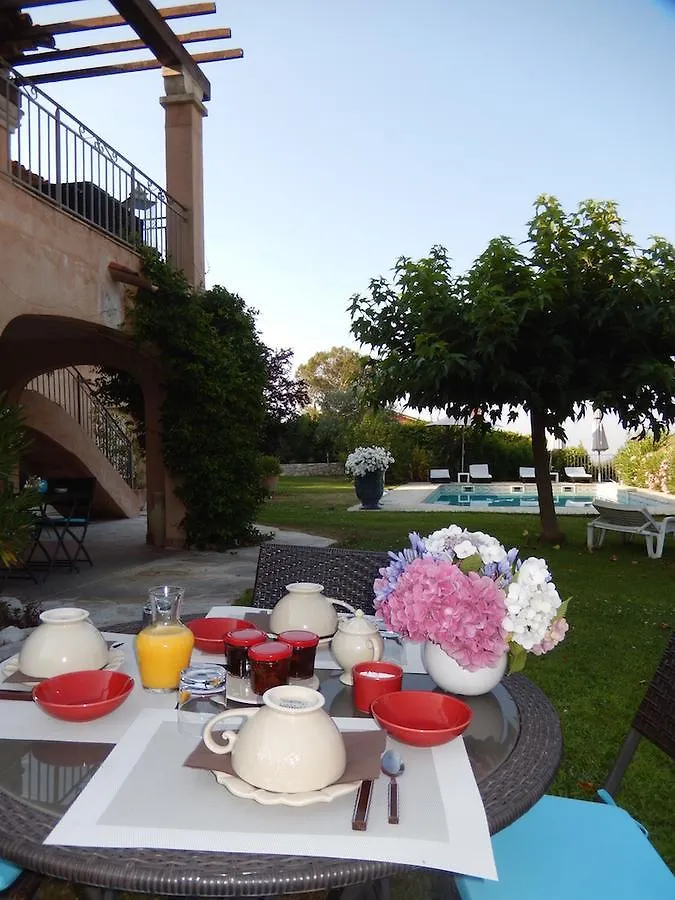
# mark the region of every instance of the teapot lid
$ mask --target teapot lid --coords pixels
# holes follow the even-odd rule
[[[339,631],[351,634],[372,634],[378,630],[376,625],[370,622],[365,616],[363,610],[357,609],[354,616],[340,622],[338,628]]]

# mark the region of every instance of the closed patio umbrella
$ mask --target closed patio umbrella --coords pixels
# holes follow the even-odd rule
[[[609,445],[602,422],[604,415],[602,410],[596,409],[593,415],[595,424],[592,435],[591,450],[598,454],[598,480],[601,481],[600,470],[600,454],[608,449]]]

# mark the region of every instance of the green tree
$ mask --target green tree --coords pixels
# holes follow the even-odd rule
[[[337,395],[351,394],[358,383],[366,358],[348,347],[334,347],[327,351],[316,352],[305,364],[298,366],[297,375],[306,383],[312,403],[317,407],[323,408],[327,398],[333,407],[341,406],[343,402]]]
[[[144,271],[158,288],[156,292],[139,290],[129,315],[129,327],[137,344],[153,347],[162,362],[165,396],[162,411],[164,461],[176,482],[176,492],[186,506],[184,526],[189,547],[220,549],[258,539],[253,523],[264,495],[261,486],[261,443],[266,414],[265,389],[269,382],[270,358],[276,356],[258,340],[254,314],[239,296],[218,285],[203,291],[192,291],[183,274],[170,268],[155,251],[144,249]],[[141,388],[126,374],[104,370],[97,384],[100,393],[133,416],[142,441],[145,429]]]
[[[18,407],[7,404],[4,395],[0,394],[0,568],[13,566],[21,553],[28,544],[34,524],[34,518],[29,508],[37,503],[37,493],[30,490],[16,491],[14,482],[18,472],[21,454],[27,449],[28,442],[23,425],[22,413]]]
[[[263,449],[266,454],[278,455],[285,424],[297,419],[306,405],[310,402],[307,386],[302,379],[294,377],[291,373],[291,365],[293,353],[291,349],[272,350],[266,347],[267,382],[263,392],[266,411],[263,432]]]
[[[465,276],[453,275],[446,249],[435,245],[427,257],[416,261],[403,257],[396,264],[393,285],[382,278],[371,280],[369,297],[354,295],[350,307],[353,334],[376,353],[369,367],[373,395],[386,403],[405,397],[412,408],[443,408],[451,416],[495,422],[505,411],[512,421],[519,406],[529,412],[543,539],[560,541],[548,470],[546,431],[564,440],[564,420],[581,418],[586,400],[604,412],[615,411],[625,428],[659,433],[675,421],[675,248],[663,239],[655,237],[647,248],[639,248],[625,231],[614,202],[585,201],[572,213],[565,213],[557,199],[543,195],[537,199],[524,251],[505,236],[493,239]]]

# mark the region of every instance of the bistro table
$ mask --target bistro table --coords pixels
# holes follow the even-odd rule
[[[175,850],[90,848],[45,845],[43,841],[115,745],[109,742],[94,743],[34,740],[13,735],[0,739],[0,855],[27,869],[85,886],[89,897],[95,888],[184,896],[247,897],[346,887],[375,881],[398,873],[412,871],[414,867],[387,862],[265,854],[229,854]],[[508,676],[491,694],[466,699],[475,715],[463,738],[484,805],[491,834],[499,830],[527,811],[543,794],[556,773],[563,752],[559,719],[543,692],[523,675]],[[339,670],[317,670],[328,713],[334,716],[358,716],[351,703],[351,689],[339,682]],[[137,685],[128,702],[170,708],[175,704],[175,695],[148,695]],[[141,623],[128,623],[109,629],[108,639],[119,638],[133,656],[132,635],[142,628]],[[435,689],[425,674],[405,674],[403,689]],[[216,655],[197,654],[200,658],[218,662]],[[3,706],[14,701],[0,701],[0,718]]]

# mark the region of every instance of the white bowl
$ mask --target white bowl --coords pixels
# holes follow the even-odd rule
[[[91,622],[87,611],[79,608],[58,608],[43,612],[40,616],[42,623],[28,637],[24,642],[19,653],[19,670],[26,675],[39,678],[47,678],[73,671],[104,668],[108,660],[108,646],[102,635]]]

